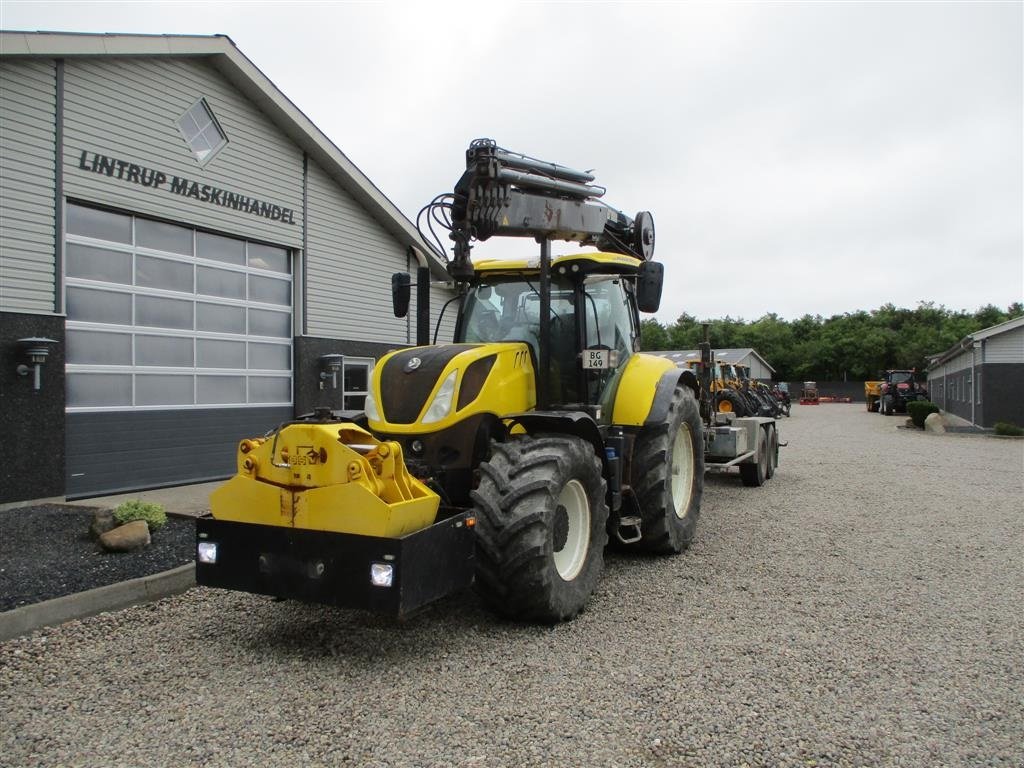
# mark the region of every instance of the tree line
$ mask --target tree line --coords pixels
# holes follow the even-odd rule
[[[713,348],[753,348],[775,369],[777,381],[852,381],[876,379],[881,371],[889,369],[910,369],[925,370],[928,356],[942,353],[969,334],[1024,314],[1024,304],[1016,301],[1004,310],[989,304],[972,313],[964,310],[954,311],[932,302],[920,302],[915,309],[899,308],[890,303],[870,311],[860,311],[827,317],[806,315],[790,322],[771,313],[751,322],[727,317],[709,321],[709,337]],[[671,325],[666,326],[651,318],[641,322],[641,342],[644,351],[696,349],[702,337],[702,322],[685,312]]]

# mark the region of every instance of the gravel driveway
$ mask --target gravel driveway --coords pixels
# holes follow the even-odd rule
[[[1024,442],[966,435],[935,436],[896,428],[904,419],[865,413],[861,405],[795,406],[781,426],[785,447],[776,477],[761,489],[744,488],[736,476],[709,476],[697,542],[683,557],[658,559],[612,556],[591,607],[576,621],[553,628],[511,625],[484,613],[471,596],[450,600],[403,625],[357,613],[197,588],[179,597],[51,629],[0,645],[0,763],[11,766],[240,766],[244,765],[471,766],[945,766],[1024,765]]]

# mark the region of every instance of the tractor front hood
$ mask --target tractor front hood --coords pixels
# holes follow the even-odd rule
[[[447,428],[469,416],[481,413],[492,413],[498,416],[532,409],[536,403],[534,368],[529,346],[522,341],[483,344],[453,344],[410,348],[391,353],[383,358],[374,370],[365,409],[370,428],[375,432],[389,434],[422,434]]]

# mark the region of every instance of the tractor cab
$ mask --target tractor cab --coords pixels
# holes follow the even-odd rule
[[[546,341],[550,358],[545,375],[552,407],[592,410],[599,421],[607,423],[620,376],[639,341],[639,321],[635,291],[636,263],[624,263],[620,255],[599,253],[553,258]],[[477,265],[476,276],[463,298],[455,334],[455,343],[525,342],[535,370],[540,370],[542,304],[535,271],[526,266],[501,262],[485,262]]]

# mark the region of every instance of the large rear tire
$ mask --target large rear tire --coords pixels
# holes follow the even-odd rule
[[[631,484],[639,504],[641,520],[641,538],[636,546],[642,550],[660,554],[670,554],[682,552],[689,547],[693,539],[701,505],[704,482],[704,460],[703,427],[695,397],[688,387],[677,384],[667,415],[661,423],[644,427],[635,440],[631,465]]]
[[[608,512],[605,483],[600,462],[590,444],[578,438],[558,436],[524,436],[506,443],[492,443],[490,460],[480,464],[480,483],[470,494],[477,512],[476,587],[484,602],[495,611],[510,618],[554,623],[572,618],[582,610],[594,590],[603,569]]]

